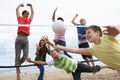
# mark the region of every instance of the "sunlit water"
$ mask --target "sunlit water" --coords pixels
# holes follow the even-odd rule
[[[15,39],[17,35],[16,32],[17,34],[17,27],[15,26],[0,26],[0,66],[14,66],[15,60],[15,49],[14,47],[15,43]],[[42,36],[47,35],[52,43],[54,36],[54,33],[51,28],[50,26],[31,26],[31,35],[29,37],[29,58],[30,56],[32,60],[33,59],[35,58],[36,43],[37,45]],[[72,26],[67,26],[66,29],[67,27],[66,34],[66,40],[67,46],[76,48],[78,47],[77,36],[76,28]],[[0,68],[0,74],[1,74],[0,76],[7,75],[11,75],[15,74],[15,68]],[[36,66],[31,66],[33,67],[22,67],[21,70],[22,73],[28,73],[26,72],[33,73],[39,72],[39,71]],[[74,59],[81,61],[83,61],[82,57],[80,56],[82,55],[76,54],[68,53],[72,55]],[[57,70],[56,68],[52,66],[52,67],[45,66],[45,70],[48,71]],[[49,61],[51,58],[52,60],[51,56],[47,55],[47,60],[45,61]],[[102,63],[98,61],[94,63],[97,64],[101,65],[104,63]],[[30,63],[26,62],[21,65],[26,65]],[[90,44],[91,47],[94,44]],[[120,40],[118,35],[117,39],[118,38]],[[94,59],[96,59],[95,56]],[[9,74],[8,72],[9,70]]]

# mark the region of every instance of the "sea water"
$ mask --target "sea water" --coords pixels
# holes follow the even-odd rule
[[[0,66],[14,66],[15,62],[15,41],[17,34],[17,27],[15,26],[0,26]],[[39,40],[43,37],[41,36],[47,35],[50,41],[53,42],[54,36],[54,31],[53,33],[52,29],[50,25],[44,26],[46,25],[41,26],[41,25],[39,26],[31,26],[30,33],[31,33],[29,37],[29,56],[32,60],[33,59],[35,58],[36,44],[38,44]],[[67,26],[66,28],[66,32],[65,36],[66,38],[66,42],[67,46],[71,47],[78,48],[77,32],[75,27],[73,26]],[[15,68],[0,68],[0,74],[1,74],[0,76],[7,75],[15,74],[16,73]],[[39,71],[36,66],[32,66],[28,67],[21,67],[21,72],[24,73],[34,73],[39,72]],[[81,61],[83,60],[81,56],[82,55],[76,54],[68,53],[73,56],[74,59]],[[48,71],[57,70],[54,66],[50,67],[49,66],[45,66],[45,70]],[[46,61],[48,61],[52,59],[51,56],[47,55]],[[31,63],[25,62],[21,65],[27,65]],[[96,64],[102,64],[101,62],[97,62]],[[90,44],[91,46],[94,44]],[[94,57],[94,59],[98,59],[96,58]],[[22,54],[21,55],[22,57]]]

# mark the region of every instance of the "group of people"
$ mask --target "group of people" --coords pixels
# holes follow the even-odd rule
[[[27,26],[24,24],[30,24],[32,20],[34,15],[34,11],[32,6],[33,5],[28,3],[27,6],[29,6],[31,9],[31,13],[29,17],[29,12],[26,10],[23,11],[21,17],[19,11],[20,7],[24,7],[24,4],[20,4],[16,9],[16,14],[18,22],[18,24],[23,24],[26,26],[18,26],[17,37],[16,36],[15,47],[15,54],[16,52],[15,63],[17,76],[17,80],[20,80],[20,65],[26,60],[31,63],[35,63],[37,67],[38,67],[40,71],[40,76],[39,74],[38,80],[43,80],[44,74],[44,65],[53,65],[58,68],[63,69],[68,73],[72,73],[73,77],[74,80],[79,80],[81,79],[80,76],[82,72],[89,72],[94,73],[100,71],[100,69],[105,68],[109,68],[117,70],[119,73],[120,71],[120,62],[119,64],[120,59],[119,57],[120,49],[119,51],[120,46],[118,42],[115,38],[120,32],[120,28],[119,27],[111,26],[105,26],[106,29],[102,32],[101,28],[100,27],[96,25],[92,25],[88,27],[86,25],[86,20],[83,18],[80,19],[80,23],[79,24],[75,22],[75,20],[78,15],[77,13],[73,18],[71,22],[76,26],[78,35],[78,47],[80,48],[72,48],[66,47],[65,35],[65,31],[61,34],[55,33],[55,38],[53,39],[54,43],[51,43],[48,38],[48,37],[45,36],[41,38],[38,45],[36,47],[36,55],[35,60],[30,60],[32,59],[28,58],[29,44],[28,36],[30,35],[30,26],[27,25]],[[80,62],[74,61],[73,57],[69,54],[67,52],[75,53],[78,54],[82,54],[83,59],[85,59],[88,65],[84,64]],[[92,61],[92,66],[90,65],[89,60],[89,58],[91,62],[93,59],[92,55],[93,55],[99,59],[99,60],[108,65],[103,66],[95,65]],[[46,62],[46,53],[47,53],[52,56],[53,60],[49,62]],[[55,20],[55,16],[57,9],[58,8],[56,8],[53,13],[52,19],[53,23]],[[89,47],[87,40],[95,44],[93,47]],[[64,22],[64,20],[62,17],[58,17],[57,20],[60,20]],[[23,51],[23,56],[24,57],[20,58],[21,52],[22,49]],[[55,49],[54,50],[50,50],[50,46],[51,46]],[[104,36],[103,34],[104,32]]]

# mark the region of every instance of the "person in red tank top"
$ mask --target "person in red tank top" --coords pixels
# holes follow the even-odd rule
[[[24,4],[19,4],[17,8],[16,9],[16,15],[18,22],[18,23],[19,27],[18,25],[17,36],[15,42],[15,63],[17,76],[17,80],[20,80],[20,66],[25,60],[28,56],[29,46],[28,36],[30,35],[30,26],[29,26],[32,20],[34,15],[34,11],[32,6],[33,5],[28,3],[27,6],[29,6],[31,10],[31,13],[29,17],[29,12],[26,10],[25,9],[22,13],[22,16],[20,16],[20,12],[19,11],[20,7],[24,7]],[[21,50],[23,50],[23,55],[21,59],[21,56]]]

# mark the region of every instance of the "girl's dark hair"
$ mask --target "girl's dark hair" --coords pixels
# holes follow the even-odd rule
[[[46,53],[47,49],[46,44],[46,42],[43,47],[39,50],[39,52]],[[39,46],[41,47],[41,42],[45,40],[41,39],[39,42]]]
[[[41,39],[39,42],[39,46],[41,46],[41,42],[45,40]],[[45,44],[46,44],[46,43],[45,42]],[[44,44],[44,46],[45,46],[45,45]]]
[[[57,20],[60,20],[64,22],[64,19],[62,17],[58,17]]]
[[[91,29],[95,32],[99,31],[100,33],[100,38],[102,35],[102,31],[100,27],[101,26],[94,25],[92,25],[86,28],[88,29],[85,30]]]
[[[22,13],[23,16],[25,14],[23,13],[28,13],[28,14],[30,13],[26,10],[25,9]]]

